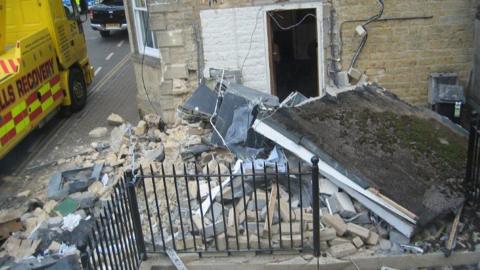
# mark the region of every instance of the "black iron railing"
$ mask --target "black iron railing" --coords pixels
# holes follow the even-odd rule
[[[471,125],[469,138],[468,155],[466,173],[464,184],[465,193],[467,201],[473,205],[476,206],[480,205],[480,129],[478,120],[474,120]]]
[[[184,165],[180,174],[174,165],[168,173],[163,165],[157,172],[151,166],[147,174],[142,167],[135,177],[127,174],[128,191],[135,228],[135,236],[140,253],[143,257],[148,253],[165,253],[169,248],[181,253],[201,253],[223,252],[227,253],[248,251],[253,252],[293,251],[300,252],[314,249],[319,254],[319,241],[312,241],[319,238],[318,167],[312,167],[318,173],[313,173],[310,165],[306,168],[299,164],[292,170],[289,164],[282,165],[274,164],[270,167],[263,164],[243,164],[235,168],[217,166],[213,169],[207,166],[201,173],[195,164]],[[317,196],[312,196],[312,177],[316,192]]]
[[[83,245],[79,247],[81,254],[81,262],[83,269],[139,269],[142,258],[140,255],[135,232],[135,220],[131,206],[132,205],[128,197],[126,183],[121,180],[114,188],[109,200],[105,200],[105,203],[100,214],[94,222],[93,228],[89,236],[85,240]]]
[[[318,159],[312,159],[313,166],[298,164],[292,168],[287,164],[272,164],[268,166],[264,164],[243,164],[233,168],[217,166],[213,170],[207,166],[201,173],[196,164],[184,165],[180,174],[174,165],[168,173],[163,165],[157,171],[151,166],[146,174],[143,167],[133,173],[128,171],[114,188],[110,200],[106,200],[102,212],[95,222],[94,227],[84,246],[80,247],[82,265],[84,269],[138,269],[142,261],[147,259],[148,253],[166,253],[168,249],[181,253],[225,253],[230,254],[240,252],[270,253],[275,251],[312,252],[315,256],[320,256],[320,232],[318,172]]]

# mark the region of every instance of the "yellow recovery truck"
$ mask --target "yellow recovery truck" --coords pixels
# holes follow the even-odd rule
[[[87,97],[87,88],[93,80],[93,68],[89,63],[82,23],[87,18],[88,6],[86,0],[71,0],[71,5],[66,5],[60,0],[0,0],[0,160],[4,157],[7,153],[34,129],[49,119],[52,114],[61,108],[70,111],[78,111],[84,107]]]

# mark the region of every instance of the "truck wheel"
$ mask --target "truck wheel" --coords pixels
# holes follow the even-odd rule
[[[76,68],[72,68],[69,73],[69,92],[71,99],[71,104],[69,107],[71,111],[75,112],[80,110],[86,105],[87,97],[87,90],[86,85],[84,79],[83,73],[80,69]]]
[[[100,33],[101,37],[105,38],[110,36],[110,31],[100,31]]]

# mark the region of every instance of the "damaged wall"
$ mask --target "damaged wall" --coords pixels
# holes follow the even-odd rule
[[[242,82],[247,86],[270,94],[270,76],[268,38],[266,26],[266,12],[278,9],[292,10],[297,9],[316,9],[318,20],[322,20],[322,1],[310,3],[286,3],[270,5],[262,5],[251,7],[246,7],[242,6],[233,8],[217,9],[212,9],[204,10],[200,12],[204,53],[204,73],[205,77],[209,77],[208,68],[222,68],[232,70],[242,70]],[[323,54],[319,57],[323,60]]]
[[[199,37],[199,10],[200,1],[176,1],[148,0],[150,29],[155,33],[160,53],[157,57],[143,56],[138,54],[138,48],[134,49],[133,59],[137,81],[137,100],[141,113],[159,112],[166,123],[173,123],[175,119],[175,112],[177,108],[197,85],[197,37]],[[146,90],[145,92],[143,81],[145,81]],[[130,33],[131,37],[136,35]],[[135,31],[134,27],[130,28]]]
[[[207,10],[201,11],[202,31],[202,36],[204,44],[205,76],[208,76],[208,68],[222,68],[232,70],[240,70],[243,66],[243,82],[248,86],[263,91],[268,91],[268,77],[266,73],[268,63],[267,54],[268,49],[265,45],[264,19],[261,15],[261,7],[244,7],[240,8],[235,8],[219,10]]]
[[[149,0],[150,26],[157,38],[160,52],[158,58],[146,57],[149,61],[144,61],[136,48],[133,58],[136,68],[139,108],[145,112],[153,112],[143,88],[141,67],[143,62],[143,75],[151,101],[168,123],[173,123],[175,118],[175,110],[198,84],[198,73],[205,75],[202,67],[217,66],[225,60],[222,67],[229,68],[241,66],[246,53],[245,44],[249,43],[252,28],[251,17],[257,15],[251,12],[236,14],[237,24],[232,26],[235,21],[215,21],[216,15],[243,7],[248,8],[243,10],[256,10],[258,6],[272,5],[280,7],[285,4],[268,0],[262,1],[226,0],[209,7],[208,1],[186,0],[169,1],[163,0]],[[434,16],[430,19],[374,22],[368,25],[368,41],[358,60],[357,68],[366,73],[370,80],[376,81],[405,100],[415,104],[427,104],[427,76],[432,72],[455,72],[459,74],[461,85],[466,86],[473,58],[473,30],[475,9],[480,4],[480,0],[446,0],[442,1],[426,0],[387,0],[382,18],[413,16]],[[325,3],[323,26],[324,40],[325,64],[331,64],[329,25],[329,6],[333,6],[335,13],[335,34],[333,38],[334,44],[339,45],[339,29],[342,24],[343,48],[341,68],[347,70],[354,52],[361,39],[354,35],[354,29],[360,22],[345,22],[349,20],[366,19],[378,12],[379,6],[377,0],[333,0],[329,1],[303,2],[311,4]],[[267,69],[265,44],[259,41],[265,32],[263,19],[258,23],[251,52],[244,68],[244,75],[250,87],[268,91],[268,73],[259,71]],[[237,38],[236,42],[216,44],[230,48],[221,54],[217,48],[209,45],[213,42],[219,43],[223,36]],[[291,1],[286,4],[302,3],[302,1]],[[212,40],[210,34],[220,38]],[[235,27],[238,34],[232,37]],[[136,33],[130,33],[134,39]],[[251,18],[246,22],[242,19]]]
[[[455,72],[459,75],[461,84],[466,88],[473,57],[474,21],[476,9],[480,4],[479,0],[444,0],[440,1],[424,0],[387,0],[382,18],[420,16],[433,16],[433,19],[424,19],[400,21],[390,21],[374,22],[368,25],[368,41],[358,61],[358,68],[366,73],[370,80],[377,81],[383,86],[407,101],[419,105],[427,104],[427,83],[428,75],[433,72]],[[336,24],[338,29],[343,21],[343,50],[342,65],[344,69],[348,68],[354,52],[360,42],[360,38],[354,35],[354,31],[359,22],[344,22],[348,20],[366,19],[378,13],[379,5],[376,0],[334,0],[333,4],[336,11]]]

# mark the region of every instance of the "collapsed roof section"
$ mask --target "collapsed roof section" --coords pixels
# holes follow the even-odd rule
[[[280,108],[275,114],[265,118],[259,117],[253,126],[256,131],[308,162],[313,155],[320,157],[320,172],[375,213],[407,236],[412,236],[417,225],[424,225],[440,215],[459,208],[464,200],[459,188],[465,172],[467,141],[465,133],[459,128],[427,111],[409,105],[399,100],[394,96],[376,87],[366,87],[357,90],[343,93],[335,97],[327,96],[294,108]]]

